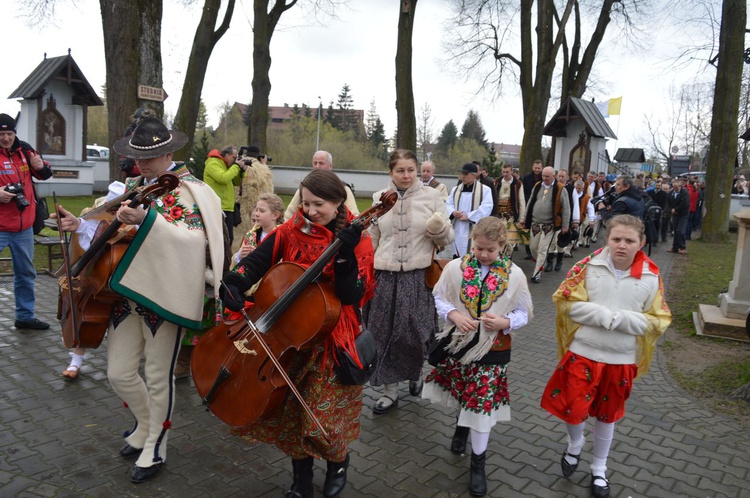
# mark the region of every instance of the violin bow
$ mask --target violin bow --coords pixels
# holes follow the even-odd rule
[[[65,276],[70,303],[71,308],[70,311],[75,332],[75,337],[77,344],[79,341],[79,324],[76,312],[76,304],[73,286],[73,278],[68,250],[70,239],[68,233],[62,229],[62,218],[59,205],[56,196],[56,192],[53,192],[53,196],[54,210],[56,214],[56,220],[58,232],[60,235],[61,250],[63,257],[63,264],[65,271]]]
[[[303,398],[290,378],[263,338],[261,333],[243,308],[241,311],[242,315],[250,330],[274,365],[277,370],[281,373],[282,377],[297,399],[300,403],[307,414],[320,431],[325,438],[327,442],[331,441],[329,435]],[[221,284],[224,286],[225,292],[230,292],[222,280]]]

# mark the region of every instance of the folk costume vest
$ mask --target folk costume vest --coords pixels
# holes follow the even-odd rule
[[[554,182],[552,186],[553,204],[553,214],[555,230],[559,230],[562,226],[562,221],[563,209],[561,201],[561,193],[565,190],[563,185],[558,182]],[[533,209],[536,202],[538,193],[542,185],[542,182],[537,182],[532,190],[527,210],[525,223],[527,227],[531,227],[532,221]],[[567,191],[565,193],[567,196]]]

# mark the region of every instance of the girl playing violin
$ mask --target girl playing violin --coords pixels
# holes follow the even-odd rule
[[[244,292],[258,282],[274,264],[282,260],[295,262],[305,267],[314,263],[336,237],[344,243],[338,253],[323,271],[323,276],[332,282],[342,306],[339,320],[331,334],[310,349],[299,351],[288,365],[287,373],[330,436],[330,443],[326,440],[292,395],[288,395],[276,411],[236,431],[239,435],[275,445],[292,458],[293,484],[285,496],[296,498],[313,497],[313,458],[327,459],[327,470],[323,495],[330,497],[339,495],[346,484],[346,471],[349,461],[348,444],[358,438],[360,430],[359,418],[362,408],[362,386],[344,385],[336,380],[333,369],[336,349],[357,353],[353,343],[359,329],[358,310],[372,296],[374,289],[373,247],[369,236],[356,224],[347,225],[354,216],[345,206],[346,192],[340,179],[331,171],[318,169],[311,172],[300,184],[302,203],[292,218],[269,235],[224,278],[228,291],[225,296],[225,303],[230,310],[239,311],[245,305]]]

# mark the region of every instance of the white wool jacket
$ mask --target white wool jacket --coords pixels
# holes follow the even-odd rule
[[[445,203],[437,190],[423,185],[421,181],[415,180],[411,187],[399,196],[395,206],[369,228],[375,253],[374,265],[376,270],[398,271],[409,271],[428,267],[432,259],[434,246],[443,247],[453,242],[454,236],[453,229],[448,220]],[[427,228],[427,221],[438,212],[440,217],[439,228],[431,233]],[[374,200],[380,199],[381,190],[373,195]],[[391,180],[388,189],[398,190]]]
[[[636,362],[636,336],[643,336],[648,326],[648,322],[644,312],[650,309],[653,301],[659,290],[658,276],[650,270],[648,263],[644,262],[642,275],[640,279],[628,275],[618,280],[608,263],[609,248],[605,248],[601,253],[591,259],[586,271],[585,284],[589,300],[585,302],[574,302],[570,310],[570,319],[582,325],[575,333],[570,346],[570,351],[594,361],[611,364],[632,364]]]

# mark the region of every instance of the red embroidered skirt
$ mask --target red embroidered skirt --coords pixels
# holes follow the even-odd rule
[[[590,416],[607,423],[614,423],[625,415],[625,403],[631,392],[633,380],[637,374],[636,364],[616,365],[596,362],[568,351],[564,356],[553,373],[542,396],[541,407],[567,423],[580,424]]]

